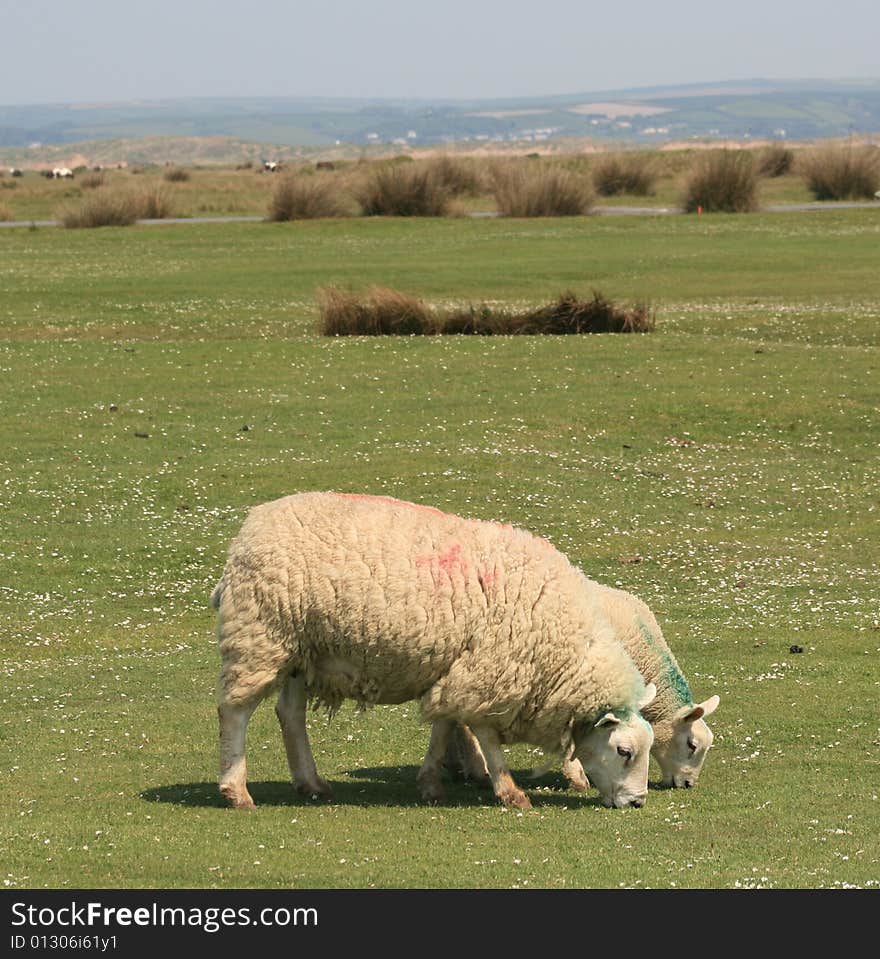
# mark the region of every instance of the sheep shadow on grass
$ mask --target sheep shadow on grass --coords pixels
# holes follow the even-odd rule
[[[247,785],[257,807],[306,807],[318,805],[420,807],[429,805],[419,795],[416,779],[419,767],[414,765],[359,768],[345,771],[346,778],[328,780],[334,796],[328,803],[299,794],[287,781],[250,781]],[[596,793],[582,794],[566,789],[566,782],[561,775],[550,774],[534,780],[528,778],[527,771],[513,773],[521,787],[529,793],[534,806],[575,807],[600,805]],[[224,808],[226,804],[218,789],[217,783],[203,781],[166,785],[142,790],[139,795],[145,801],[200,808]],[[490,806],[496,804],[491,791],[476,784],[448,779],[445,783],[446,799],[437,807]]]

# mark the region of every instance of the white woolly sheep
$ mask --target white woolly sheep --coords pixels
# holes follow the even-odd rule
[[[328,797],[330,789],[317,772],[304,721],[308,700],[334,710],[349,698],[365,704],[420,700],[422,716],[433,723],[430,748],[418,778],[424,799],[441,798],[440,770],[449,734],[457,721],[469,725],[480,743],[496,795],[506,804],[528,809],[531,803],[508,773],[500,743],[526,741],[576,756],[590,774],[606,806],[640,806],[645,802],[652,729],[639,713],[654,696],[600,612],[587,579],[547,542],[512,526],[466,519],[385,497],[315,492],[290,496],[253,508],[231,544],[224,572],[210,600],[218,611],[220,763],[220,791],[234,808],[254,808],[246,783],[245,738],[250,716],[263,698],[278,689],[277,712],[294,785],[305,794]]]
[[[656,685],[656,698],[642,712],[653,728],[654,738],[651,753],[661,766],[662,785],[689,788],[696,785],[703,764],[714,737],[705,720],[719,705],[720,699],[716,694],[700,704],[695,704],[688,684],[652,612],[644,602],[626,591],[592,583],[598,604],[645,680]],[[451,740],[446,762],[451,768],[460,770],[468,777],[482,782],[487,776],[485,763],[473,736],[466,728],[457,727]],[[590,786],[579,763],[575,758],[566,758],[562,768],[572,787],[581,792]]]

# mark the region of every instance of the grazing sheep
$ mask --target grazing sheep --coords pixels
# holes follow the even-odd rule
[[[315,492],[290,496],[252,508],[230,548],[222,577],[210,599],[218,613],[220,762],[220,791],[235,808],[253,808],[246,784],[245,737],[250,716],[263,698],[278,690],[277,711],[294,784],[303,793],[328,797],[329,787],[318,775],[306,731],[305,714],[308,700],[335,710],[346,698],[365,704],[420,700],[423,717],[433,723],[430,748],[418,778],[423,797],[441,799],[440,770],[449,735],[456,722],[466,723],[478,738],[497,797],[509,805],[530,809],[529,799],[515,784],[504,761],[500,743],[524,740],[576,756],[592,776],[605,806],[642,806],[646,797],[651,728],[637,711],[649,704],[657,689],[645,683],[598,608],[588,580],[546,541],[511,526],[465,519],[387,497]]]
[[[653,728],[654,738],[651,752],[661,767],[663,785],[688,788],[696,785],[703,764],[714,737],[705,720],[719,705],[720,699],[716,694],[700,704],[694,704],[689,686],[652,613],[645,603],[625,591],[593,583],[600,608],[615,630],[616,637],[625,647],[646,681],[657,686],[657,697],[642,712]],[[472,734],[465,728],[455,728],[446,760],[448,766],[477,781],[483,781],[487,775],[485,764]],[[573,757],[563,761],[563,771],[573,788],[583,792],[589,785],[580,763]]]
[[[274,173],[278,171],[281,165],[276,161],[263,161],[263,170],[266,172]]]

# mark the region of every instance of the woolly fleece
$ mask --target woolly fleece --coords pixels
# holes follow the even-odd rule
[[[218,687],[219,702],[237,704],[263,699],[291,673],[303,673],[310,699],[335,710],[348,697],[366,705],[420,699],[424,718],[490,723],[505,740],[524,740],[558,750],[575,723],[593,722],[609,710],[628,716],[644,692],[644,680],[600,611],[591,582],[548,542],[513,526],[462,518],[392,498],[312,491],[290,496],[253,508],[231,545],[225,569],[210,602],[219,609],[218,638],[222,664]]]

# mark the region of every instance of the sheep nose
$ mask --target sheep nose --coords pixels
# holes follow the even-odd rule
[[[684,781],[684,787],[688,789],[692,788],[693,784],[693,782],[689,779]]]
[[[630,805],[631,807],[640,808],[644,806],[645,800],[642,798],[638,798],[631,800]]]

